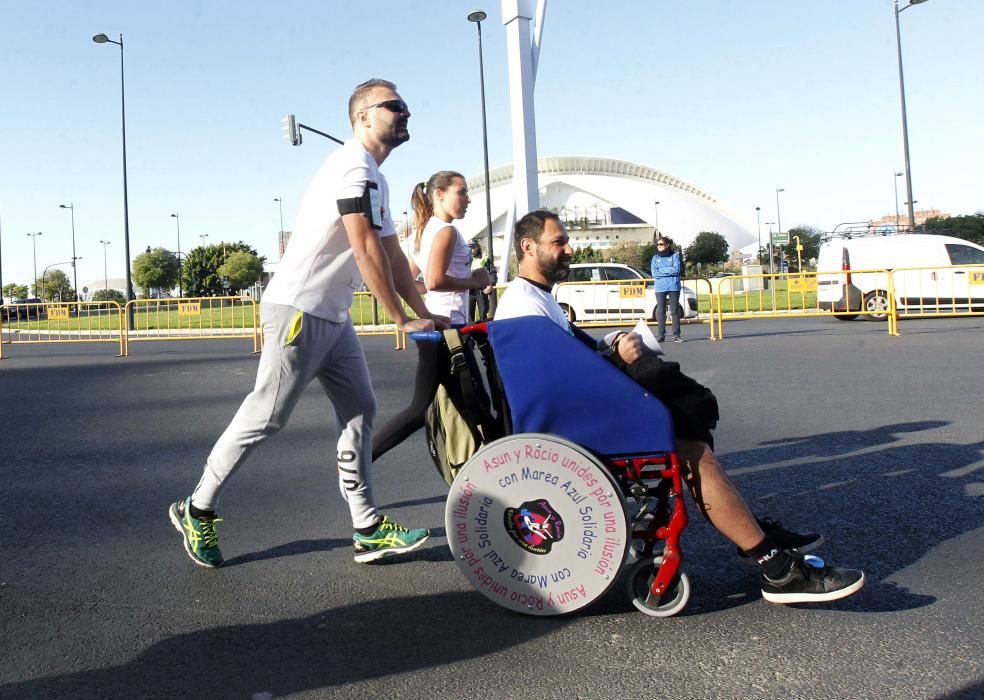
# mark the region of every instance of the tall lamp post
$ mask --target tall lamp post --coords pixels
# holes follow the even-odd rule
[[[486,214],[488,235],[488,259],[489,271],[495,284],[496,269],[494,261],[490,185],[486,107],[483,52],[482,41],[481,23],[487,16],[483,10],[474,10],[467,15],[467,20],[476,24],[478,35],[482,124],[485,183]],[[494,290],[489,296],[489,313],[493,318],[497,305],[497,294]]]
[[[775,311],[776,304],[775,291],[774,264],[773,228],[772,227],[776,222],[766,222],[766,224],[769,228],[769,237],[768,246],[769,266],[770,284],[772,304],[773,311]]]
[[[179,269],[179,298],[183,298],[182,277],[181,248],[180,245],[180,219],[178,211],[170,214],[170,216],[176,220],[177,246],[177,253]]]
[[[780,201],[779,194],[784,192],[784,188],[778,186],[776,187],[777,219],[777,227],[778,225],[777,233],[782,233],[781,219],[780,208]],[[782,261],[782,248],[780,245],[780,264]]]
[[[73,283],[76,300],[77,302],[79,299],[79,290],[77,280],[77,266],[76,262],[79,258],[76,254],[74,216],[74,203],[70,203],[69,205],[60,204],[59,207],[65,209],[69,209],[71,214],[72,246],[72,257],[73,279]]]
[[[760,206],[755,207],[756,212],[757,224],[757,242],[756,259],[759,264],[761,264],[761,231],[760,210]]]
[[[279,207],[280,221],[280,232],[283,233],[284,231],[283,220],[282,199],[279,197],[272,200],[278,203]]]
[[[207,233],[202,233],[204,234],[199,234],[199,236],[202,240],[202,244],[203,248],[204,248],[206,244],[205,239],[210,235]]]
[[[658,216],[658,207],[661,201],[654,201],[654,214],[655,234],[655,238],[658,239],[660,234],[659,235]]]
[[[914,229],[915,225],[913,204],[914,204],[912,189],[906,109],[903,72],[902,54],[900,33],[899,14],[903,11],[914,5],[922,4],[928,0],[909,0],[909,3],[900,9],[898,5],[898,0],[894,0],[894,10],[897,46],[898,67],[900,90],[905,173],[909,226],[910,230]]]
[[[898,178],[905,174],[902,172],[895,172],[893,180],[895,196],[896,227],[896,233],[899,227],[900,219],[898,196]]]
[[[100,240],[99,243],[103,245],[104,251],[104,291],[108,291],[108,280],[107,263],[107,259],[106,255],[107,247],[111,242],[107,240]]]
[[[36,237],[44,234],[41,232],[35,232],[33,233],[27,233],[26,235],[32,238],[33,262],[33,270],[35,291],[36,293],[39,291],[38,286],[38,280],[36,270]]]
[[[124,53],[123,37],[120,33],[118,42],[110,39],[103,32],[91,37],[94,42],[100,44],[110,43],[120,46],[121,72],[121,111],[122,145],[123,186],[124,222],[124,244],[126,279],[126,302],[132,301],[134,297],[131,276],[130,237],[129,236],[126,150],[125,103]],[[133,305],[128,305],[127,321],[129,329],[133,330]]]

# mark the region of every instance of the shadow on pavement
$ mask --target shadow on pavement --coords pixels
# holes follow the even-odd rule
[[[0,686],[0,696],[11,700],[16,698],[249,697],[265,693],[270,697],[284,697],[308,691],[329,690],[353,682],[445,666],[495,653],[549,634],[568,624],[568,618],[539,618],[510,614],[482,598],[476,591],[384,599],[327,610],[311,616],[265,623],[230,625],[173,636],[148,647],[126,664]],[[434,628],[436,618],[446,621],[440,631]],[[456,616],[443,615],[448,608],[460,611]]]

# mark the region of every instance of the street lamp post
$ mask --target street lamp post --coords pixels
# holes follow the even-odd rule
[[[770,285],[773,311],[775,311],[776,302],[775,293],[774,264],[774,256],[773,231],[772,227],[776,222],[766,222],[766,224],[769,228],[769,238],[768,247],[769,265]]]
[[[488,268],[493,280],[493,285],[496,281],[496,272],[494,260],[490,186],[490,178],[488,148],[484,68],[481,23],[487,16],[483,10],[474,10],[467,15],[468,21],[475,23],[478,31],[479,64],[480,68],[480,84],[484,163],[485,185],[486,215],[488,234]],[[493,318],[497,305],[497,293],[493,290],[489,297],[489,313]]]
[[[202,240],[202,245],[204,249],[205,245],[206,245],[205,240],[209,235],[208,233],[202,233],[204,234],[199,234],[199,236]]]
[[[179,269],[179,298],[183,298],[182,277],[181,248],[180,245],[180,219],[178,211],[169,215],[176,220],[177,246],[177,253]]]
[[[910,230],[914,229],[915,225],[914,218],[913,199],[909,150],[903,71],[902,54],[900,33],[899,14],[903,11],[914,5],[922,4],[928,0],[909,0],[909,3],[900,9],[898,5],[898,0],[894,0],[894,10],[897,46],[898,66],[901,106],[905,174],[909,224]]]
[[[781,219],[780,208],[780,201],[779,194],[784,192],[784,188],[778,186],[776,187],[777,219],[777,233],[782,233]],[[780,246],[780,264],[782,259],[782,246]]]
[[[280,221],[280,232],[283,233],[284,231],[283,220],[282,199],[279,197],[272,200],[278,203],[279,207]]]
[[[34,282],[35,292],[38,293],[38,280],[36,272],[36,237],[44,234],[42,232],[36,232],[32,233],[27,233],[26,235],[32,238],[33,262],[33,268]]]
[[[658,207],[661,201],[654,201],[654,213],[655,235],[655,239],[659,239],[658,213]]]
[[[900,221],[900,217],[898,197],[898,178],[905,174],[901,172],[895,172],[893,180],[895,197],[896,228],[896,233],[898,230]]]
[[[107,240],[100,240],[99,243],[103,245],[104,251],[104,290],[108,292],[108,277],[106,257],[107,246],[111,243]]]
[[[59,207],[65,209],[69,209],[71,214],[72,240],[72,257],[73,279],[74,290],[77,302],[79,299],[79,290],[77,280],[77,266],[76,262],[78,258],[76,254],[74,216],[74,203],[70,203],[69,205],[60,204]]]
[[[124,52],[123,37],[120,33],[118,42],[109,39],[107,35],[101,33],[91,37],[94,42],[100,44],[110,43],[120,46],[121,72],[121,111],[122,145],[123,186],[124,222],[124,244],[126,279],[126,302],[132,301],[134,297],[131,278],[130,246],[128,212],[127,168],[126,161],[125,93],[124,64]],[[127,305],[127,321],[129,329],[133,330],[133,305]]]
[[[760,206],[755,207],[756,212],[757,224],[757,242],[756,259],[759,264],[761,264],[761,231],[760,210]]]

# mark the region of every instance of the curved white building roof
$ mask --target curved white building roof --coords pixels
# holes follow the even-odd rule
[[[658,225],[660,232],[673,238],[675,242],[685,247],[702,231],[713,231],[725,236],[732,251],[757,241],[757,236],[736,212],[699,187],[673,175],[644,165],[610,158],[583,156],[540,157],[537,162],[540,207],[567,211],[569,218],[588,217],[592,222],[597,219],[609,221],[620,218],[623,211],[631,215],[625,219],[653,229]],[[498,167],[490,171],[490,189],[493,236],[500,240],[504,233],[507,211],[514,200],[512,189],[513,165]],[[481,173],[468,179],[471,201],[467,215],[458,226],[467,239],[484,233],[486,228],[485,195],[485,175]],[[501,241],[497,241],[495,254],[499,258]]]

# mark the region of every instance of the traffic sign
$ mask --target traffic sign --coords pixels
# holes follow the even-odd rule
[[[777,232],[772,234],[772,241],[774,245],[789,245],[789,232]]]

